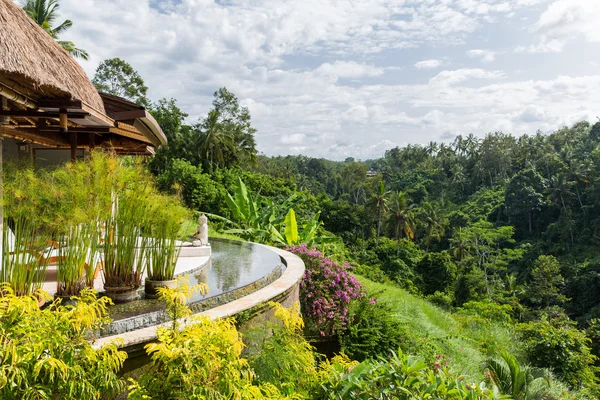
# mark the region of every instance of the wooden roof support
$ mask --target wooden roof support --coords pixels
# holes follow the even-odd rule
[[[22,110],[0,110],[0,116],[13,117],[43,118],[60,118],[61,112],[50,112]],[[61,114],[67,115],[70,119],[84,118],[90,114],[85,111],[69,111]]]
[[[36,108],[36,104],[32,101],[24,96],[16,92],[4,85],[0,83],[0,96],[8,99],[14,102],[22,105],[28,108]]]

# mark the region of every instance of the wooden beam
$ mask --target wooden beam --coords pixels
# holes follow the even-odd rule
[[[35,111],[13,110],[0,110],[0,116],[7,117],[18,117],[41,118],[60,118],[61,112],[49,112]],[[79,118],[84,118],[90,114],[84,111],[70,111],[66,113],[68,118],[76,119]]]
[[[47,146],[54,146],[58,147],[63,146],[68,146],[69,143],[64,136],[58,133],[50,132],[41,135],[36,128],[22,129],[24,128],[13,128],[7,125],[4,130],[4,136]]]
[[[14,102],[22,105],[28,108],[34,108],[36,107],[35,103],[26,97],[16,92],[7,86],[0,83],[0,97],[7,98]]]
[[[77,134],[73,132],[71,132],[70,134],[69,132],[69,137],[71,153],[71,161],[76,163],[77,159]]]
[[[82,133],[110,133],[110,127],[98,126],[90,126],[86,127],[68,127],[69,132]],[[42,127],[38,127],[39,132],[60,132],[60,128],[56,126],[46,126]]]

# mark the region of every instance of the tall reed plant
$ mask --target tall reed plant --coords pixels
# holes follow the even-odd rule
[[[142,229],[147,216],[147,202],[146,191],[136,187],[117,197],[114,209],[106,220],[107,237],[103,245],[104,267],[104,281],[105,289],[134,289],[139,287],[144,270],[144,257],[149,240],[148,236],[142,236]]]
[[[0,268],[0,282],[8,283],[16,296],[25,296],[33,294],[40,290],[45,279],[48,262],[47,253],[48,241],[46,237],[37,230],[34,221],[21,214],[14,218],[10,218],[4,221],[2,264]]]
[[[148,279],[154,281],[168,281],[174,279],[177,260],[179,256],[180,250],[176,240],[182,224],[188,219],[189,213],[181,204],[178,200],[172,197],[156,194],[150,198],[150,210],[148,214],[146,230],[143,232],[151,237],[148,243],[145,260],[148,272]]]
[[[77,295],[86,287],[93,288],[96,269],[99,260],[98,253],[98,239],[99,233],[97,228],[97,224],[91,223],[70,227],[67,233],[61,236],[61,241],[59,242],[57,266],[57,295],[64,297],[69,297]]]

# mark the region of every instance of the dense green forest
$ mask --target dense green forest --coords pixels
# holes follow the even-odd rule
[[[223,215],[229,212],[223,200],[226,191],[233,191],[238,175],[252,191],[280,202],[298,192],[295,209],[302,221],[320,212],[324,230],[342,238],[344,246],[343,255],[356,264],[362,273],[378,279],[388,279],[413,292],[428,296],[447,306],[459,306],[469,301],[487,299],[513,306],[519,319],[531,318],[541,312],[564,313],[584,326],[600,313],[599,207],[595,200],[600,193],[600,181],[596,164],[600,163],[600,123],[581,122],[546,135],[541,133],[516,137],[499,132],[491,133],[482,138],[458,136],[451,144],[433,143],[390,149],[382,158],[363,162],[350,159],[340,162],[301,156],[268,157],[257,154],[252,136],[249,114],[225,88],[215,93],[215,105],[207,118],[195,126],[185,125],[185,115],[173,101],[161,101],[153,111],[169,138],[169,148],[160,149],[150,166],[165,189],[179,190],[187,204],[193,209]],[[226,128],[212,124],[236,124],[235,134],[228,134]]]

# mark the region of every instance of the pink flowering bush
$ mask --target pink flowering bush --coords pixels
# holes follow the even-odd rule
[[[340,334],[346,330],[351,320],[349,309],[351,301],[365,297],[365,291],[362,286],[350,273],[351,266],[347,263],[341,264],[323,256],[320,252],[310,249],[305,245],[295,246],[287,249],[302,258],[306,268],[304,277],[300,285],[300,298],[302,313],[308,329],[323,336]]]

